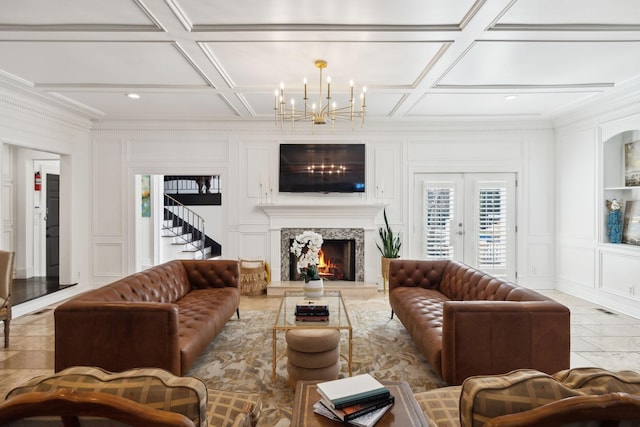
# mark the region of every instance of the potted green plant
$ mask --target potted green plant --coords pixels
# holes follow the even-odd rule
[[[383,286],[384,291],[386,292],[386,286],[389,275],[389,264],[392,259],[399,258],[399,253],[401,246],[401,241],[400,234],[394,234],[393,230],[390,228],[385,208],[383,212],[385,226],[378,229],[381,243],[375,242],[382,256],[381,261],[382,266]]]

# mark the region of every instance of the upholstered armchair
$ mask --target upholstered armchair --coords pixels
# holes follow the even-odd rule
[[[10,323],[12,316],[11,296],[14,271],[14,252],[0,250],[0,320],[4,321],[4,335],[5,347],[8,347],[9,343]]]
[[[531,369],[520,369],[501,375],[489,375],[468,377],[461,386],[448,386],[414,394],[427,419],[429,427],[552,427],[569,426],[576,427],[613,426],[628,427],[640,425],[640,374],[633,371],[620,371],[616,372],[594,367],[585,367],[563,370],[551,375]]]
[[[38,376],[11,390],[4,401],[0,401],[0,425],[14,427],[27,425],[33,427],[68,426],[101,427],[116,425],[171,427],[253,427],[257,425],[262,408],[261,400],[257,394],[217,390],[206,386],[199,378],[186,376],[181,378],[161,369],[140,368],[119,372],[109,372],[98,368],[77,366],[51,375]],[[25,417],[29,422],[23,424]]]

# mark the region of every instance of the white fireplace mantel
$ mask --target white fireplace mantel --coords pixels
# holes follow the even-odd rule
[[[307,227],[311,226],[322,227],[326,226],[337,227],[358,227],[368,229],[375,228],[375,218],[384,208],[385,204],[334,204],[330,205],[320,204],[260,204],[259,206],[269,216],[271,229],[280,229],[284,227]]]
[[[289,228],[311,228],[315,229],[330,228],[358,228],[364,230],[364,282],[375,282],[379,275],[380,267],[380,257],[377,253],[375,238],[377,229],[376,222],[376,217],[384,208],[385,204],[261,204],[257,206],[262,209],[269,218],[270,230],[270,246],[272,279],[276,281],[281,280],[281,230]]]

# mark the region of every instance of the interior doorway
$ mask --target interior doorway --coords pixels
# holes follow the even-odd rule
[[[12,300],[13,306],[48,295],[76,284],[68,273],[69,258],[64,256],[71,233],[69,220],[60,215],[60,209],[71,204],[71,192],[65,192],[65,176],[69,176],[66,171],[71,171],[71,156],[29,148],[17,144],[2,143],[0,147],[2,161],[0,165],[0,188],[2,199],[0,214],[0,248],[15,251],[15,275],[13,285]],[[47,205],[53,205],[52,213],[56,219],[55,233],[56,237],[47,244]],[[48,198],[48,190],[53,190]]]
[[[46,193],[45,234],[45,265],[46,277],[51,281],[55,279],[59,280],[59,189],[60,179],[59,175],[53,174],[46,174],[47,189]]]
[[[11,201],[15,219],[5,226],[10,227],[12,241],[3,243],[16,251],[16,277],[13,288],[13,301],[14,305],[50,294],[61,289],[59,276],[60,258],[59,251],[60,231],[60,155],[12,146],[9,155],[15,159],[11,183],[13,196]]]

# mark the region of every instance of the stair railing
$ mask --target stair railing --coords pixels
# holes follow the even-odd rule
[[[187,243],[191,243],[194,241],[200,241],[200,245],[199,249],[202,254],[202,260],[205,256],[205,220],[195,212],[187,207],[171,196],[164,194],[164,208],[173,215],[173,226],[169,229],[175,236],[182,239]],[[185,234],[190,234],[195,238],[190,242],[183,238],[184,233]],[[180,233],[173,229],[178,226],[182,232]]]

